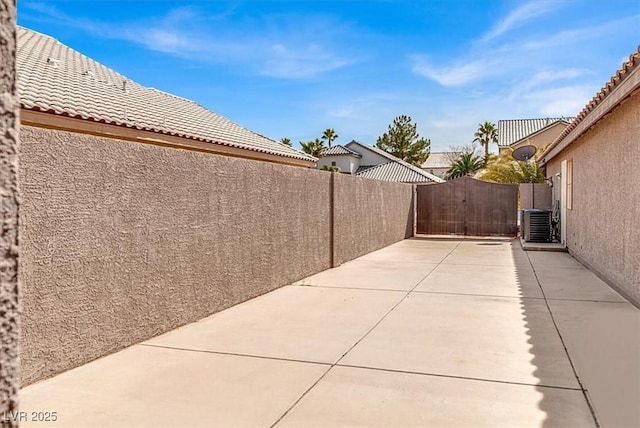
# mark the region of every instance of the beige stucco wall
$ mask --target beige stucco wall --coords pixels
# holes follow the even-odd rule
[[[511,146],[498,149],[500,154],[509,149],[513,149],[514,150],[520,147],[528,145],[532,145],[539,149],[545,148],[557,139],[567,126],[566,124],[560,122],[555,125],[539,133],[516,144],[512,144]]]
[[[335,258],[340,263],[402,239],[412,233],[411,186],[356,178],[327,172],[39,128],[22,127],[21,172],[24,190],[23,255],[20,266],[24,287],[24,309],[22,363],[23,386],[84,363],[328,268],[331,263],[331,180],[334,175]]]
[[[637,170],[640,163],[640,91],[636,90],[634,94],[548,163],[546,176],[550,177],[560,172],[562,160],[573,159],[573,209],[567,211],[567,244],[570,252],[586,263],[640,307],[640,191],[640,175]]]
[[[541,184],[537,183],[523,183],[519,185],[520,207],[522,209],[545,209],[552,210],[552,187],[545,183]]]
[[[17,177],[18,170],[17,157],[19,146],[18,138],[19,110],[16,87],[16,70],[15,66],[16,44],[16,18],[15,0],[0,0],[0,180],[1,184],[0,201],[0,220],[2,224],[2,230],[0,234],[0,300],[0,427],[18,426],[9,412],[17,412],[18,406],[19,360],[19,334],[20,322],[18,276],[18,207],[19,203]]]
[[[23,126],[20,172],[24,188],[22,235],[25,252],[20,264],[24,287],[24,310],[22,364],[22,380],[27,384],[208,315],[329,267],[329,187],[330,173],[261,162]]]
[[[334,261],[337,265],[406,238],[413,235],[413,186],[409,184],[396,183],[350,176],[335,173],[335,205],[337,209],[334,217],[335,239],[335,254]]]

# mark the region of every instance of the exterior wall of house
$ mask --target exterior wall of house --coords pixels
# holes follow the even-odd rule
[[[427,172],[437,176],[438,177],[442,179],[446,179],[446,174],[449,168],[439,167],[427,168],[429,167],[423,167],[422,169]]]
[[[370,166],[377,165],[389,162],[389,159],[382,156],[357,144],[350,145],[348,144],[345,146],[363,156],[359,161],[361,166]]]
[[[557,139],[567,126],[563,123],[557,123],[557,124],[543,131],[536,135],[526,139],[517,144],[512,144],[511,148],[515,149],[522,146],[529,145],[533,145],[539,149],[544,148],[550,144]]]
[[[406,237],[408,215],[394,205],[406,204],[397,192],[408,187],[308,169],[32,127],[23,127],[20,174],[23,182],[22,256],[20,267],[24,288],[23,321],[22,378],[24,386],[198,319],[330,267],[332,257],[344,261]],[[358,240],[331,239],[331,209],[333,205],[336,231],[342,233],[340,222],[350,221],[354,228],[347,231]],[[350,194],[358,195],[358,207],[342,201]],[[336,196],[336,203],[331,203],[332,186]],[[373,221],[379,214],[387,217]]]
[[[0,178],[2,185],[0,209],[0,219],[2,223],[2,231],[0,235],[0,248],[2,269],[0,275],[0,425],[10,427],[18,425],[17,421],[13,421],[9,412],[18,412],[19,360],[19,332],[20,324],[18,270],[18,194],[17,171],[19,108],[16,86],[16,20],[15,0],[0,0],[0,101],[0,166]]]
[[[547,163],[546,176],[551,177],[560,172],[562,160],[573,160],[573,190],[572,209],[567,209],[567,245],[570,252],[598,273],[640,308],[640,229],[639,225],[640,201],[640,175],[637,170],[640,159],[638,144],[640,140],[640,91],[636,90],[631,96],[579,138]]]
[[[317,163],[317,168],[320,169],[325,165],[332,166],[333,161],[341,172],[347,174],[354,174],[358,167],[358,163],[359,159],[353,156],[343,155],[328,155],[320,158]]]
[[[335,237],[334,265],[338,265],[345,262],[409,237],[413,235],[413,185],[383,181],[335,174],[335,206],[341,208],[336,211],[334,219]]]

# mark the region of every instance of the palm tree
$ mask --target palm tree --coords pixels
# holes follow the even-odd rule
[[[470,152],[462,154],[450,167],[446,174],[446,179],[453,179],[465,176],[469,176],[473,174],[477,171],[483,168],[484,164],[483,160],[477,156]]]
[[[328,128],[323,132],[323,134],[321,138],[322,140],[327,141],[328,147],[331,148],[332,146],[332,142],[336,140],[339,136],[337,134],[334,129]]]
[[[324,171],[335,172],[341,172],[340,168],[336,166],[333,166],[325,165],[321,167],[320,170]]]
[[[292,145],[290,138],[284,137],[280,140],[281,143],[291,147]]]
[[[489,159],[489,144],[493,142],[493,143],[497,143],[498,136],[497,135],[497,129],[494,124],[486,120],[484,124],[479,124],[478,129],[474,135],[474,141],[476,141],[483,145],[485,149],[485,155],[484,160],[485,166]]]
[[[321,157],[324,153],[326,149],[324,142],[317,138],[315,140],[311,140],[307,142],[300,142],[301,147],[303,152],[315,157]]]

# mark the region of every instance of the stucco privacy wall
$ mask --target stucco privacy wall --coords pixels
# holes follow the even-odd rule
[[[15,0],[0,0],[0,179],[1,183],[0,204],[0,219],[2,223],[2,231],[0,235],[0,407],[0,426],[17,426],[7,412],[17,411],[18,404],[19,360],[19,300],[18,275],[18,206],[17,168],[19,108],[16,87],[16,70],[15,66],[16,44]]]
[[[545,209],[552,210],[552,189],[548,184],[530,183],[523,183],[519,185],[520,199],[520,209]]]
[[[218,311],[330,267],[333,241],[335,265],[410,236],[413,229],[412,186],[352,177],[306,169],[39,128],[22,127],[21,173],[24,191],[23,254],[20,266],[24,290],[22,381],[26,385]],[[336,239],[331,240],[331,206]],[[330,202],[332,187],[336,203]]]
[[[24,285],[24,306],[22,365],[22,380],[24,385],[78,365],[264,293],[329,267],[329,173],[261,162],[23,126],[20,172],[24,190],[23,255],[20,267]]]
[[[408,184],[388,182],[344,175],[335,174],[334,201],[336,209],[334,219],[334,264],[338,265],[345,262],[413,235],[413,186]]]
[[[606,279],[640,307],[640,228],[638,223],[640,218],[640,176],[638,172],[640,161],[639,143],[640,139],[640,90],[635,93],[562,152],[547,163],[547,178],[560,172],[562,160],[573,159],[573,209],[567,210],[567,245],[570,252]]]

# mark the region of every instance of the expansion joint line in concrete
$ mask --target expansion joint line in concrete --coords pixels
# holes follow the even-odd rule
[[[363,340],[385,319],[400,305],[421,282],[425,279],[460,245],[462,241],[460,241],[441,261],[422,278],[418,281],[416,283],[412,289],[406,292],[404,296],[388,311],[369,329],[365,332],[363,336],[359,339],[335,362],[329,367],[317,381],[300,396],[292,406],[284,412],[281,416],[270,428],[274,428],[311,390],[328,374],[330,370],[339,365],[340,361]]]
[[[163,345],[158,345],[145,343],[141,343],[133,346],[142,346],[156,348],[166,349],[170,350],[191,352],[211,354],[252,358],[299,363],[331,366],[331,363],[322,362],[280,357],[250,354],[209,350],[195,349]]]
[[[561,342],[575,377],[586,401],[597,428],[601,427],[594,408],[587,392],[578,374],[564,339],[561,333],[550,306],[545,292],[542,286],[534,265],[530,258],[529,254],[525,254],[534,273],[534,276],[543,296],[545,304],[550,315],[552,322]]]
[[[465,376],[451,375],[436,373],[418,372],[414,371],[385,368],[363,366],[347,364],[337,364],[337,366],[342,367],[362,369],[385,372],[434,377],[467,380],[479,382],[487,382],[492,383],[513,385],[526,386],[540,388],[546,388],[573,391],[582,391],[581,388],[576,388],[553,385],[535,384],[522,382],[498,380],[497,379],[481,378]]]

